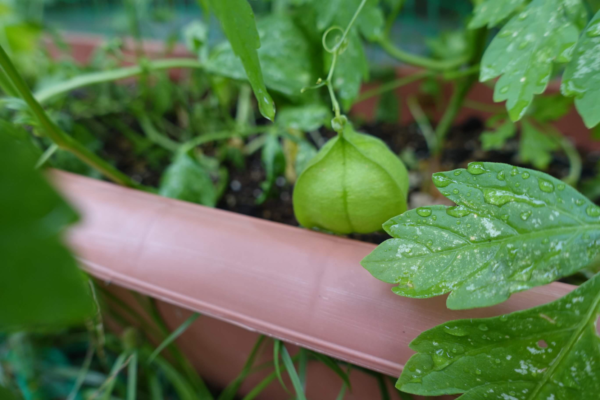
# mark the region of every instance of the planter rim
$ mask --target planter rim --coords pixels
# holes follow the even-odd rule
[[[421,332],[450,320],[494,316],[550,302],[570,292],[575,287],[562,283],[555,283],[513,295],[507,302],[490,308],[461,311],[446,310],[445,296],[423,300],[403,298],[391,293],[391,285],[378,281],[359,265],[360,260],[374,249],[374,245],[179,201],[64,172],[51,171],[51,178],[82,215],[82,222],[69,232],[69,240],[83,268],[98,278],[161,300],[376,371],[397,376],[412,353],[407,345]]]

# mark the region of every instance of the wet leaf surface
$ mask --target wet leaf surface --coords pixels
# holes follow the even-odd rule
[[[493,318],[452,321],[422,333],[411,344],[411,348],[417,352],[408,362],[397,384],[399,390],[422,395],[433,395],[465,393],[459,400],[596,400],[600,391],[600,343],[595,324],[600,312],[600,274],[595,277],[565,297],[546,305]]]
[[[456,203],[457,207],[431,206],[409,211],[385,223],[383,227],[394,238],[385,242],[362,261],[362,265],[377,278],[386,282],[399,284],[392,290],[399,295],[417,298],[427,298],[451,292],[446,303],[451,310],[490,306],[507,300],[511,294],[545,284],[574,273],[590,264],[600,253],[600,208],[570,186],[544,173],[503,164],[476,162],[465,169],[433,174],[434,183],[444,195]]]

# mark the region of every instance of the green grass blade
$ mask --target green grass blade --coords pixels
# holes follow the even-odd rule
[[[270,385],[273,380],[275,380],[277,375],[276,372],[273,372],[265,378],[246,395],[242,400],[252,400],[256,398],[264,389]],[[298,356],[294,356],[291,361],[295,362],[298,358]],[[281,367],[282,372],[283,371],[287,370],[285,365]],[[255,369],[256,371],[262,367],[260,366]]]
[[[295,390],[296,394],[298,400],[306,400],[305,393],[298,375],[294,365],[293,361],[284,345],[282,345],[281,348],[282,358],[285,366],[286,366],[288,374],[291,380]]]
[[[202,397],[198,396],[194,387],[171,365],[167,361],[158,356],[155,360],[154,365],[162,371],[168,382],[172,385],[180,400],[203,400],[207,399],[212,400],[212,398]]]
[[[72,389],[67,398],[67,400],[74,400],[76,397],[82,385],[89,370],[91,363],[93,359],[94,351],[94,345],[90,344],[83,363],[74,385]]]
[[[289,391],[286,386],[281,375],[280,358],[280,354],[282,346],[282,342],[276,339],[274,341],[273,356],[275,371],[277,377],[281,385],[285,390],[285,391],[289,393]]]
[[[220,395],[217,400],[233,400],[236,394],[244,380],[251,372],[254,364],[259,353],[259,351],[265,339],[265,335],[261,335],[258,339],[254,345],[252,350],[241,372],[235,380],[230,383]]]
[[[168,346],[172,343],[191,326],[191,324],[201,315],[197,313],[194,313],[183,323],[164,340],[154,351],[149,358],[148,363],[151,363],[156,357],[159,354]]]
[[[150,395],[150,400],[163,400],[163,388],[157,374],[153,371],[148,371],[148,387]]]
[[[335,360],[325,355],[315,352],[311,352],[311,356],[312,356],[320,362],[327,366],[330,369],[337,375],[341,378],[350,391],[352,391],[351,387],[351,383],[348,374],[342,370]]]
[[[304,392],[306,389],[306,379],[309,351],[305,349],[301,348],[299,354],[299,364],[298,373],[301,384]]]
[[[343,400],[346,394],[346,390],[349,389],[349,385],[344,381],[342,384],[342,386],[338,395],[335,400]],[[344,375],[348,378],[348,382],[349,381],[349,377],[352,366],[348,365],[346,373],[342,371]]]
[[[128,371],[127,394],[127,400],[136,400],[137,384],[137,375],[138,357],[137,352],[134,352],[131,357],[128,367]]]
[[[116,378],[121,370],[127,363],[126,359],[127,355],[126,353],[121,353],[118,357],[115,362],[108,377],[98,390],[92,394],[90,400],[95,399],[98,395],[102,394],[102,400],[110,400],[112,392],[116,383]]]
[[[378,374],[376,378],[377,380],[380,392],[381,400],[390,400],[390,397],[386,382],[384,375],[380,374]]]

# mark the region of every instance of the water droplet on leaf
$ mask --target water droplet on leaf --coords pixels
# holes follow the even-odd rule
[[[474,162],[469,164],[467,170],[470,174],[475,175],[480,175],[486,172],[486,170],[483,163],[481,162]]]
[[[523,221],[527,221],[532,214],[532,212],[530,211],[526,211],[522,213],[521,214],[520,216]]]
[[[539,187],[543,192],[550,193],[554,192],[554,186],[551,182],[540,178],[538,182]]]
[[[429,217],[432,213],[431,209],[423,207],[417,209],[417,214],[422,217]]]

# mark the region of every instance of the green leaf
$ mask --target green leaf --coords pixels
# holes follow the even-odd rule
[[[263,75],[257,51],[261,45],[252,10],[250,6],[246,0],[209,0],[210,6],[220,21],[224,32],[228,39],[232,49],[236,56],[241,60],[248,79],[253,89],[256,96],[261,114],[266,118],[270,120],[274,120],[275,114],[275,105],[265,86],[263,79]]]
[[[528,113],[531,117],[540,122],[550,122],[562,119],[573,107],[573,98],[565,97],[560,94],[555,94],[553,95],[548,95],[536,97]]]
[[[527,2],[526,0],[487,0],[477,5],[474,11],[474,17],[469,24],[469,29],[475,29],[483,27],[487,25],[488,27],[493,28],[509,17]]]
[[[376,120],[379,121],[392,124],[397,124],[399,121],[401,109],[399,99],[395,91],[389,91],[382,94],[379,99],[376,111]]]
[[[321,103],[311,103],[306,105],[286,107],[279,112],[277,119],[277,123],[286,128],[290,128],[306,132],[316,131],[332,118],[330,108]]]
[[[265,84],[270,88],[292,98],[300,96],[303,88],[313,85],[317,78],[318,70],[314,55],[314,48],[303,32],[297,27],[293,20],[284,15],[277,14],[262,19],[258,24],[258,30],[263,46],[258,50],[258,54],[265,78]],[[214,49],[207,62],[207,68],[210,72],[236,79],[246,79],[246,74],[239,60],[235,57],[231,46],[227,43]]]
[[[501,76],[495,86],[494,101],[505,101],[510,116],[513,121],[521,119],[529,107],[535,95],[544,92],[551,77],[554,62],[568,62],[579,35],[579,28],[577,22],[573,20],[571,6],[561,0],[533,0],[525,10],[513,18],[494,39],[482,58],[481,81],[486,81]],[[583,7],[579,0],[575,0],[572,4]]]
[[[297,372],[294,366],[293,361],[284,345],[281,346],[282,357],[283,361],[293,385],[296,393],[297,400],[306,400],[306,397],[304,393],[304,389],[301,382]]]
[[[348,45],[345,51],[338,56],[335,72],[333,78],[333,86],[338,93],[344,110],[349,110],[356,99],[359,95],[363,80],[368,79],[369,73],[369,65],[359,36],[355,31],[351,31],[348,36]],[[331,54],[326,53],[326,69],[329,69],[332,59]]]
[[[298,151],[296,155],[295,168],[296,173],[299,177],[309,164],[312,159],[317,155],[318,151],[310,142],[304,140],[300,142],[298,147]]]
[[[507,120],[498,127],[495,132],[487,132],[482,133],[480,138],[482,143],[482,148],[487,151],[492,150],[498,150],[503,148],[507,140],[515,136],[516,132],[516,128],[515,124],[511,120]]]
[[[443,194],[459,206],[454,207],[434,206],[409,211],[385,223],[383,227],[394,238],[385,242],[362,261],[362,265],[377,278],[386,282],[398,284],[393,290],[398,295],[416,298],[427,298],[452,292],[446,301],[449,309],[464,309],[490,306],[507,300],[511,294],[549,283],[562,277],[570,275],[587,266],[600,252],[600,209],[570,186],[544,173],[503,164],[478,162],[469,164],[468,169],[434,174],[433,181]]]
[[[199,204],[211,207],[215,207],[218,200],[217,192],[209,174],[205,168],[197,162],[195,158],[186,153],[178,153],[173,162],[164,173],[161,179],[159,194],[163,196]]]
[[[597,107],[600,102],[600,64],[598,61],[598,49],[600,45],[600,12],[598,12],[586,28],[585,32],[581,37],[573,53],[573,58],[567,67],[563,77],[562,91],[565,96],[575,97],[575,104],[587,127],[590,128],[597,126],[600,122],[600,114]]]
[[[193,323],[200,315],[199,313],[194,313],[164,340],[152,353],[149,357],[147,362],[150,363],[166,348],[171,344],[190,327]]]
[[[409,360],[397,384],[398,388],[407,392],[429,396],[464,393],[459,400],[571,400],[597,400],[600,389],[600,343],[595,324],[600,312],[600,274],[565,297],[546,305],[493,318],[460,320],[446,323],[423,333],[412,342],[410,348],[418,352]]]
[[[19,132],[9,135],[5,129],[0,135],[0,239],[0,253],[2,257],[2,267],[0,271],[0,331],[47,326],[62,326],[81,322],[95,314],[95,308],[84,274],[79,270],[73,257],[62,242],[62,231],[79,217],[71,208],[34,168],[37,156],[28,139],[18,140]],[[10,124],[4,124],[4,129],[10,128]]]
[[[266,180],[260,184],[263,191],[262,195],[257,200],[258,205],[262,203],[271,195],[275,181],[278,177],[284,174],[286,162],[284,153],[278,137],[272,134],[267,134],[266,142],[265,142],[262,153],[262,162],[264,166],[266,174]]]
[[[542,132],[529,122],[523,121],[522,128],[519,152],[519,156],[523,162],[532,164],[535,168],[544,170],[548,167],[552,159],[552,152],[558,149],[559,147],[557,140],[548,134]]]
[[[274,340],[273,355],[274,367],[277,378],[281,386],[285,391],[289,393],[288,389],[283,380],[281,373],[280,360],[280,356],[281,350],[283,347],[282,341],[276,339]]]

